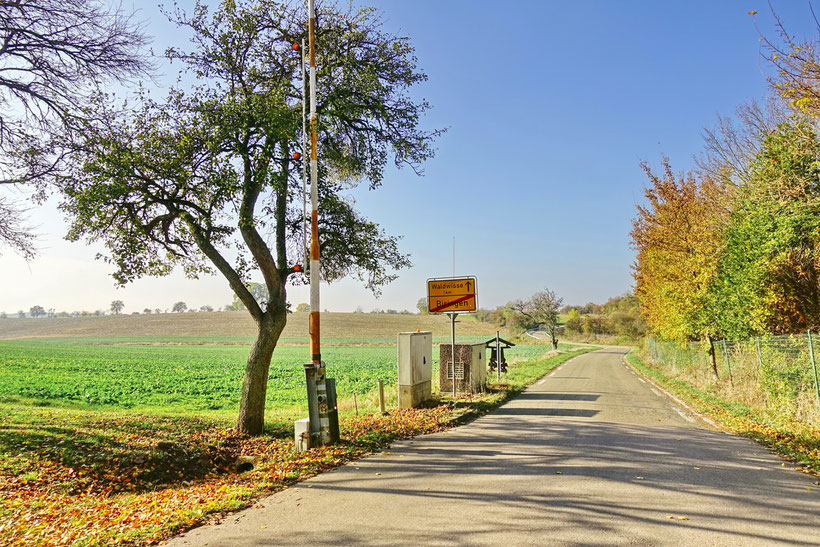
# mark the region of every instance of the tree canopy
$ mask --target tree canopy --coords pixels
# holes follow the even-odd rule
[[[190,14],[176,8],[170,17],[193,36],[191,50],[168,49],[168,60],[181,63],[199,82],[193,88],[174,88],[162,102],[143,94],[136,108],[120,108],[102,93],[95,97],[96,116],[83,120],[82,139],[62,142],[75,147],[70,169],[53,177],[64,197],[61,207],[71,219],[69,238],[104,242],[108,250],[104,258],[116,266],[115,279],[122,284],[147,275],[165,275],[178,265],[191,277],[219,272],[257,323],[259,334],[248,361],[240,406],[239,429],[249,434],[262,432],[267,374],[271,356],[287,318],[286,284],[308,282],[306,267],[295,269],[304,257],[301,164],[293,153],[300,150],[302,85],[301,59],[292,46],[306,37],[306,15],[300,4],[270,0],[223,1],[213,12],[199,1]],[[319,235],[322,257],[322,280],[329,281],[356,275],[374,292],[395,278],[395,271],[410,264],[408,257],[398,250],[398,237],[387,235],[376,223],[363,217],[344,193],[361,182],[378,188],[389,158],[418,172],[422,163],[433,155],[432,141],[441,131],[423,131],[418,124],[428,104],[410,99],[407,89],[427,78],[418,68],[408,39],[383,32],[377,12],[369,8],[341,10],[326,3],[317,12],[319,191]],[[262,276],[268,299],[260,300],[248,289],[253,272]]]
[[[68,150],[59,146],[51,138],[55,131],[69,134],[79,128],[77,121],[89,114],[86,101],[91,90],[108,80],[118,80],[149,71],[150,65],[145,54],[147,42],[140,24],[122,10],[96,0],[0,0],[0,148],[0,184],[36,182],[62,168]],[[23,207],[6,196],[0,196],[0,243],[31,259],[35,254],[33,233],[22,219]]]
[[[787,334],[820,327],[820,237],[816,228],[820,225],[820,197],[817,159],[820,148],[814,128],[801,122],[784,122],[763,138],[760,152],[754,158],[750,180],[738,191],[726,236],[727,249],[720,265],[720,278],[716,289],[721,306],[718,315],[724,325],[723,330],[731,336],[742,337],[765,333]]]
[[[692,173],[676,176],[665,157],[662,174],[655,174],[646,163],[642,165],[651,183],[646,190],[647,206],[638,206],[630,238],[637,254],[633,269],[636,284],[635,293],[641,303],[643,313],[655,332],[666,339],[681,341],[703,338],[716,335],[717,324],[711,313],[710,290],[717,271],[717,263],[723,244],[719,187],[708,177],[698,180]]]

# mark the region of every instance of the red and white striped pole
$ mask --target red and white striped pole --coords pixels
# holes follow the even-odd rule
[[[300,57],[301,63],[302,95],[302,137],[301,141],[302,149],[302,184],[303,220],[302,233],[303,237],[302,264],[309,265],[307,226],[307,186],[309,150],[307,127],[307,72],[305,64],[305,40],[303,39],[301,43]]]
[[[320,252],[318,228],[318,164],[317,141],[316,78],[315,43],[315,15],[314,0],[308,0],[309,24],[309,62],[310,100],[310,128],[311,132],[310,143],[311,205],[310,281],[310,307],[309,327],[311,346],[311,360],[315,366],[319,414],[320,443],[325,446],[331,442],[328,400],[326,387],[325,368],[321,358],[320,329]]]

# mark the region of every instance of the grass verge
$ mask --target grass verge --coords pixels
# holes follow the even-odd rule
[[[155,544],[176,533],[251,504],[254,499],[387,446],[393,440],[439,431],[489,412],[568,359],[593,349],[588,348],[512,365],[504,384],[491,384],[485,394],[459,396],[455,401],[443,394],[430,409],[392,410],[386,415],[346,416],[341,419],[343,442],[335,446],[314,449],[298,456],[293,452],[293,417],[278,417],[266,423],[266,435],[253,438],[237,435],[227,418],[218,416],[168,416],[71,408],[43,407],[21,403],[0,403],[0,544],[45,545]],[[238,461],[253,467],[240,473]]]
[[[816,475],[820,475],[820,429],[804,423],[777,416],[749,406],[743,403],[728,401],[710,392],[700,389],[685,381],[668,376],[642,358],[637,349],[633,349],[626,357],[627,363],[637,371],[656,382],[689,404],[699,412],[707,416],[725,430],[751,438],[774,450],[799,466],[799,470]]]

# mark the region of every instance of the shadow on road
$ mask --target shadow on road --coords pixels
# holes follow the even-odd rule
[[[515,415],[549,413],[552,409],[518,409],[505,413],[503,407],[490,418],[477,421],[468,435],[442,435],[425,438],[419,449],[409,446],[401,448],[402,459],[367,460],[368,480],[356,473],[339,472],[312,487],[320,489],[448,501],[458,508],[466,501],[487,504],[485,518],[466,527],[457,540],[430,531],[421,537],[414,530],[414,543],[480,543],[484,534],[502,527],[526,527],[530,533],[554,535],[562,529],[621,534],[633,524],[643,526],[648,543],[658,543],[666,528],[715,533],[738,543],[787,541],[794,545],[817,544],[820,504],[817,494],[806,490],[804,478],[787,469],[772,469],[771,457],[765,454],[765,449],[725,434],[699,429],[640,426],[565,420],[533,428],[533,422]],[[413,488],[414,484],[436,483],[435,476],[448,477],[448,483],[487,483],[486,494],[480,486],[455,490]],[[535,476],[554,478],[549,489],[516,493],[516,484],[526,485]],[[684,502],[662,503],[670,492],[682,493]],[[495,506],[505,506],[505,521],[494,521]],[[334,537],[333,543],[361,541],[361,533],[348,538]],[[716,515],[732,506],[731,525]],[[498,495],[497,483],[507,484],[506,493]],[[675,515],[686,515],[687,521],[678,520]],[[395,477],[386,484],[382,476]],[[605,484],[607,491],[595,490]]]

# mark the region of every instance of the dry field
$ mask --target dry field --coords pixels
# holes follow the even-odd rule
[[[255,323],[247,312],[236,312],[184,313],[172,314],[123,315],[99,317],[0,319],[0,340],[41,337],[173,337],[178,336],[203,337],[254,337],[256,333]],[[398,332],[428,330],[433,332],[434,337],[448,336],[450,332],[450,322],[448,317],[435,315],[350,313],[338,313],[330,312],[321,314],[322,338],[394,338]],[[464,318],[457,324],[458,336],[490,336],[495,334],[496,326]],[[294,313],[289,316],[287,325],[282,335],[285,338],[307,338],[308,328],[308,313]]]

